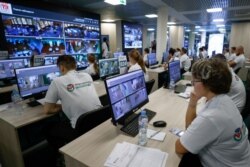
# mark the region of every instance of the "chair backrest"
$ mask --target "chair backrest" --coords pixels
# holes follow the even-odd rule
[[[237,68],[234,72],[236,73],[237,75],[239,71],[240,71],[241,67]]]
[[[91,76],[93,80],[94,81],[100,79],[100,78],[99,74],[95,74],[97,75],[91,75]]]
[[[250,88],[247,88],[246,91],[246,102],[244,107],[241,113],[241,114],[243,118],[244,119],[249,116],[250,116]]]
[[[75,129],[78,136],[79,136],[87,132],[105,121],[110,118],[111,118],[111,114],[109,105],[107,105],[105,106],[92,111],[82,114],[78,119],[76,123],[76,125]]]
[[[155,80],[153,79],[151,80],[146,82],[146,86],[147,94],[149,95],[155,82]]]

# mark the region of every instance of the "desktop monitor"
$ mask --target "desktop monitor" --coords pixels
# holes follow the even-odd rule
[[[156,56],[156,53],[151,53],[147,55],[148,61],[148,65],[149,67],[154,65],[158,64]]]
[[[74,57],[76,61],[77,66],[77,70],[81,70],[87,68],[89,65],[88,61],[87,56],[86,54],[75,54],[71,56]]]
[[[168,74],[169,78],[168,76],[169,81],[169,83],[171,79],[173,79],[175,83],[179,81],[181,79],[181,75],[180,62],[178,59],[177,61],[175,61],[169,62],[168,67]]]
[[[23,59],[15,59],[13,60],[0,60],[0,81],[2,81],[3,86],[7,86],[7,85],[11,84],[11,83],[15,78],[14,68],[15,69],[19,68],[23,68],[25,67],[25,63]]]
[[[169,55],[167,52],[163,52],[162,60],[162,64],[167,63]]]
[[[148,102],[148,97],[145,83],[144,74],[142,70],[138,70],[132,72],[116,76],[113,77],[105,80],[105,84],[108,97],[110,101],[110,105],[112,109],[112,121],[115,126],[119,122],[119,124],[123,124],[124,119],[126,118],[139,108]]]
[[[59,68],[55,65],[51,65],[49,66],[45,66],[33,67],[21,69],[16,69],[15,71],[17,83],[17,86],[20,94],[22,98],[26,99],[32,97],[36,98],[35,99],[44,97],[49,86],[53,79],[59,76],[60,75]]]
[[[114,52],[113,56],[114,54],[114,58],[119,58],[119,57],[124,55],[124,52]]]
[[[100,76],[101,78],[105,78],[105,77],[117,74],[119,74],[119,63],[117,58],[112,58],[108,59],[100,59],[99,62],[99,70]]]

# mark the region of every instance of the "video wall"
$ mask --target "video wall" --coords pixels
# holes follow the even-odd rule
[[[142,35],[143,37],[142,30],[142,25],[134,23],[126,22],[123,21],[122,23],[123,33],[123,45],[124,49],[143,48],[142,47]]]
[[[11,58],[26,58],[32,55],[41,55],[50,56],[59,55],[64,53],[69,54],[81,54],[86,55],[89,53],[100,55],[101,51],[100,40],[100,18],[93,14],[93,17],[83,17],[81,14],[77,15],[72,15],[59,12],[35,8],[0,2],[0,5],[6,7],[0,9],[2,26],[1,26],[4,30],[4,45],[8,51]]]

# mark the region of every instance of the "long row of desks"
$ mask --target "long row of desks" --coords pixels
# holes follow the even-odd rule
[[[114,147],[117,143],[125,141],[130,143],[137,144],[138,136],[134,137],[127,136],[127,135],[120,131],[118,127],[113,126],[110,120],[108,120],[101,124],[60,149],[60,152],[64,154],[65,161],[67,167],[80,167],[91,166],[96,167],[103,166],[106,160]],[[159,129],[153,127],[152,122],[159,120],[163,120],[167,122],[167,126],[161,130],[167,134],[163,142],[152,140],[148,140],[147,147],[157,148],[169,154],[166,166],[171,167],[178,166],[180,158],[175,152],[175,142],[178,138],[168,132],[170,128],[176,127],[184,129],[185,117],[186,109],[188,104],[185,99],[180,98],[175,94],[170,93],[167,89],[161,88],[157,90],[149,96],[149,103],[143,106],[158,113],[156,115],[149,124],[149,128],[159,130]]]

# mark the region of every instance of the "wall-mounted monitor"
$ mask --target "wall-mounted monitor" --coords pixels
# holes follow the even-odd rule
[[[23,2],[18,2],[18,4],[9,4],[9,11],[1,10],[0,13],[1,20],[0,27],[4,37],[1,42],[4,50],[8,50],[10,58],[17,58],[30,57],[33,55],[38,55],[43,54],[49,56],[61,55],[64,51],[68,54],[85,54],[92,53],[100,55],[101,51],[100,46],[100,15],[83,12],[79,10],[72,10],[59,7],[55,9],[50,6],[45,4],[33,3],[26,4]]]
[[[119,74],[120,70],[119,72],[119,63],[117,58],[112,58],[108,59],[100,59],[99,62],[99,73],[101,78],[104,78],[112,75]]]
[[[143,29],[142,25],[135,23],[123,21],[122,24],[122,35],[123,45],[123,49],[129,49],[138,48],[142,49],[142,45]]]

